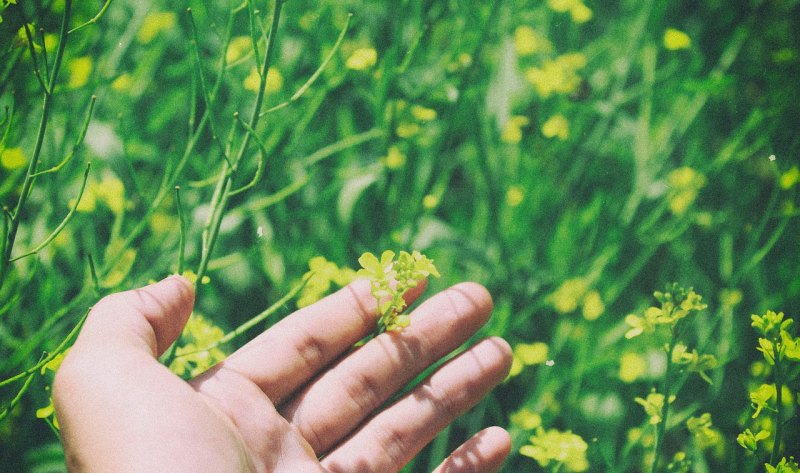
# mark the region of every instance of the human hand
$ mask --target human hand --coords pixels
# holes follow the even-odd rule
[[[395,472],[415,456],[441,429],[484,397],[489,390],[505,378],[511,359],[508,343],[496,337],[483,340],[446,363],[406,395],[386,407],[385,402],[423,370],[462,344],[488,320],[492,300],[484,288],[474,283],[459,284],[430,298],[413,312],[411,325],[401,332],[382,334],[354,351],[352,346],[375,328],[374,303],[366,281],[358,281],[328,297],[283,319],[207,372],[186,383],[156,360],[179,335],[191,312],[195,295],[189,282],[177,275],[143,288],[105,297],[93,308],[77,340],[60,367],[54,383],[54,401],[71,472]],[[484,429],[462,445],[439,466],[435,473],[495,472],[499,469],[510,449],[510,438],[502,428]],[[406,296],[410,303],[423,291],[423,283]]]

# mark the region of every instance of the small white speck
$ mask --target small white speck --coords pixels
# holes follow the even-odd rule
[[[551,367],[555,365],[555,361],[553,360],[547,360],[545,363],[546,366]]]
[[[771,155],[770,155],[768,159],[769,159],[769,160],[774,162],[776,160],[776,156],[773,154]]]
[[[263,237],[264,231],[262,226],[259,226],[257,229],[257,235],[259,238]]]

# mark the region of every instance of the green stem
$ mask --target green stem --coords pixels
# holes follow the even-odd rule
[[[673,331],[673,335],[667,350],[667,364],[663,382],[662,390],[664,397],[664,401],[661,414],[661,420],[656,428],[656,435],[654,447],[654,456],[651,471],[651,473],[657,473],[661,449],[666,433],[666,428],[668,420],[670,397],[670,379],[674,366],[672,362],[673,353],[677,344],[677,337]]]
[[[776,339],[773,343],[773,348],[775,359],[774,370],[774,374],[776,393],[776,422],[774,443],[770,458],[770,464],[774,466],[778,462],[782,440],[784,419],[783,418],[784,413],[782,396],[783,384],[783,378],[781,362],[782,352],[782,346],[779,350],[779,343]]]
[[[0,262],[0,288],[9,266],[16,235],[21,221],[22,213],[30,193],[35,177],[33,177],[36,172],[53,101],[53,94],[67,42],[67,33],[70,17],[72,0],[65,0],[61,29],[58,47],[52,70],[49,85],[45,91],[42,112],[34,151],[23,184],[17,204],[13,213],[5,247],[5,251]]]
[[[228,171],[223,171],[220,177],[220,184],[221,194],[212,207],[211,218],[204,232],[206,237],[200,264],[197,271],[198,281],[201,281],[206,272],[219,232],[220,227],[228,202],[231,197],[232,176],[236,171],[249,145],[252,135],[245,132],[236,157],[232,162]],[[277,31],[283,5],[286,0],[276,0],[264,58],[260,84],[255,103],[249,123],[250,128],[256,130],[259,121],[261,109],[265,96],[266,81],[277,40]]]

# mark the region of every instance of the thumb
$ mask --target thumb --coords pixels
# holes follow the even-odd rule
[[[144,351],[157,358],[175,341],[181,332],[192,310],[194,301],[194,292],[191,283],[181,276],[173,275],[159,282],[141,288],[106,296],[93,307],[75,344],[74,349],[83,350],[111,346],[118,350],[132,349],[136,351]]]

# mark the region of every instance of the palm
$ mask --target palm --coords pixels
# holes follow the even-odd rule
[[[499,338],[482,341],[443,366],[412,391],[381,411],[380,407],[423,370],[462,344],[486,322],[491,308],[489,296],[480,286],[465,283],[439,294],[422,304],[414,313],[411,326],[401,333],[383,334],[355,351],[350,348],[375,326],[366,285],[355,284],[284,319],[211,370],[186,384],[153,359],[178,335],[191,307],[191,291],[165,305],[163,301],[176,286],[171,289],[154,286],[134,292],[140,302],[125,301],[125,308],[97,306],[96,312],[115,308],[131,318],[130,325],[150,350],[124,350],[99,315],[91,315],[83,332],[58,374],[55,398],[68,454],[75,463],[86,463],[85,457],[102,457],[102,451],[114,451],[111,470],[122,471],[119,461],[130,457],[129,471],[376,472],[397,471],[454,418],[470,407],[505,376],[509,361],[509,347]],[[495,471],[509,448],[506,433],[496,429],[483,432],[448,459],[441,471]],[[122,303],[119,297],[104,303],[108,306]],[[89,374],[98,379],[96,385],[85,381]],[[185,313],[182,317],[163,315],[171,312]]]

